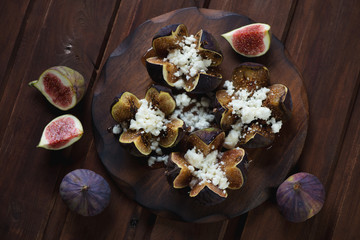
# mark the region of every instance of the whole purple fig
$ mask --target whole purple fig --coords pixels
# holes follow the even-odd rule
[[[84,169],[77,169],[67,174],[63,179],[60,185],[60,194],[62,198],[67,205],[71,210],[76,212],[81,215],[86,216],[93,216],[98,214],[102,212],[109,204],[111,191],[109,185],[103,177],[94,172],[90,170]]]
[[[325,191],[323,186],[319,179],[315,176],[311,174],[303,172],[294,174],[287,179],[279,186],[276,194],[277,202],[281,212],[285,217],[288,220],[292,222],[302,222],[312,217],[320,211],[324,203],[325,197]]]

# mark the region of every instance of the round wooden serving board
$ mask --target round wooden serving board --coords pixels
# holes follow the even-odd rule
[[[237,14],[215,10],[188,8],[178,10],[152,19],[142,24],[123,41],[110,56],[95,89],[93,100],[92,111],[95,133],[96,147],[101,160],[117,184],[123,192],[143,206],[162,216],[169,217],[191,222],[205,222],[216,221],[231,218],[249,211],[262,203],[268,198],[272,188],[277,187],[285,178],[300,156],[306,137],[308,126],[308,105],[306,93],[301,77],[295,68],[285,55],[283,44],[273,36],[270,50],[262,57],[247,59],[234,52],[231,47],[221,34],[252,22],[249,18]],[[264,149],[249,150],[249,155],[252,161],[250,167],[246,184],[240,190],[228,190],[229,195],[226,200],[215,206],[204,206],[188,196],[184,191],[173,189],[166,180],[163,168],[151,169],[144,164],[147,159],[141,159],[130,156],[120,145],[117,138],[106,130],[115,124],[109,113],[110,106],[115,96],[124,91],[133,92],[139,99],[144,97],[146,89],[153,83],[141,61],[141,57],[151,45],[152,36],[162,27],[176,23],[184,23],[191,34],[195,34],[199,29],[204,29],[213,34],[218,41],[223,52],[224,60],[221,66],[223,78],[229,80],[233,69],[243,62],[251,61],[263,64],[270,70],[271,83],[282,83],[290,89],[293,101],[293,117],[289,122],[285,123],[272,147]]]

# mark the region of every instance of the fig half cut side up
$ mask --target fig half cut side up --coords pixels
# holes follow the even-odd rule
[[[271,28],[268,24],[260,23],[253,23],[255,24],[250,24],[233,30],[222,35],[229,43],[234,50],[239,54],[246,57],[258,57],[263,55],[269,50],[271,41],[271,37],[272,35],[270,30]]]
[[[38,89],[46,98],[50,103],[59,109],[65,111],[70,109],[74,107],[82,98],[86,90],[86,84],[83,76],[78,72],[68,67],[64,66],[56,66],[48,69],[41,74],[38,80],[33,81],[28,84]]]
[[[173,24],[160,29],[153,39],[151,54],[145,54],[145,64],[148,72],[153,81],[190,92],[197,93],[203,93],[212,91],[221,83],[222,77],[218,68],[221,63],[223,58],[222,53],[216,40],[211,34],[204,30],[201,30],[191,38],[196,42],[185,46],[186,40],[189,35],[186,26],[182,24]],[[190,70],[181,70],[184,66],[179,66],[173,61],[169,59],[170,54],[174,54],[177,49],[178,51],[177,64],[184,64],[185,58],[190,61],[196,58],[198,62],[185,65],[191,66]],[[210,65],[201,70],[193,67],[192,66],[200,66],[204,60],[210,61]],[[188,52],[192,52],[192,56],[187,56]]]
[[[177,118],[170,119],[170,115],[174,112],[176,105],[175,100],[170,89],[166,87],[157,85],[152,85],[147,91],[145,95],[145,99],[139,100],[136,96],[131,93],[127,92],[122,93],[119,97],[117,97],[111,106],[110,113],[114,120],[122,125],[124,129],[119,138],[119,141],[132,155],[141,157],[150,155],[154,149],[153,148],[158,145],[163,148],[170,148],[175,146],[185,135],[185,125],[183,121]],[[149,104],[143,108],[143,104]],[[141,108],[143,112],[138,114]],[[153,128],[152,126],[158,126]]]
[[[70,114],[65,114],[54,119],[49,123],[46,126],[43,131],[41,139],[38,146],[49,150],[59,150],[68,147],[77,141],[82,137],[83,133],[83,128],[81,123],[79,119],[74,116]]]

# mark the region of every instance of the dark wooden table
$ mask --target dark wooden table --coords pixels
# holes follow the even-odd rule
[[[360,2],[356,0],[290,0],[286,1],[276,0],[236,0],[163,1],[159,0],[145,1],[138,0],[74,1],[25,0],[21,1],[1,0],[0,5],[0,44],[1,48],[0,63],[0,231],[1,239],[250,239],[360,239],[360,192],[357,185],[360,180],[360,106]],[[264,22],[271,25],[275,36],[283,42],[287,54],[302,76],[308,96],[310,119],[308,132],[304,148],[298,163],[291,172],[305,171],[316,175],[323,183],[326,189],[326,202],[320,213],[306,222],[295,224],[286,221],[278,211],[273,198],[246,214],[221,222],[198,224],[178,222],[157,216],[126,197],[113,182],[97,155],[92,129],[91,108],[93,92],[107,58],[129,33],[146,20],[183,7],[194,7],[224,10],[245,15],[257,22]],[[84,126],[85,133],[82,139],[72,147],[63,151],[48,151],[36,148],[43,129],[47,122],[63,113],[53,107],[35,90],[28,86],[28,82],[38,78],[43,70],[54,65],[65,65],[79,70],[89,82],[89,88],[83,100],[69,112],[79,117]],[[86,218],[69,211],[59,196],[59,184],[64,175],[77,168],[87,168],[95,171],[105,177],[111,185],[112,196],[110,206],[101,215]]]

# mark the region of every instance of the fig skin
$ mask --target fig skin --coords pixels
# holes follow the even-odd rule
[[[65,111],[75,107],[78,102],[82,99],[85,93],[86,89],[86,84],[83,76],[78,72],[68,67],[64,66],[54,66],[44,71],[40,76],[38,80],[35,80],[29,83],[29,85],[34,87],[40,91],[52,105],[56,107],[61,110]]]
[[[67,174],[63,179],[60,185],[60,190],[59,188],[60,195],[63,200],[69,208],[70,210],[74,211],[83,216],[94,216],[102,212],[108,205],[110,201],[111,190],[108,183],[103,177],[92,171],[87,169],[77,169]]]
[[[182,78],[174,75],[178,70],[176,66],[168,61],[163,61],[171,50],[180,48],[178,42],[189,35],[186,26],[182,24],[173,24],[160,29],[153,39],[151,54],[145,54],[145,65],[149,75],[153,81],[157,82],[157,83],[175,87],[175,83]],[[220,65],[223,58],[222,53],[216,40],[211,34],[201,29],[195,36],[197,40],[197,45],[196,47],[203,58],[212,60],[211,64],[206,73],[200,72],[190,79],[184,80],[185,82],[184,90],[188,92],[199,93],[209,92],[217,88],[220,84],[222,80],[222,77],[218,69],[215,67]]]
[[[258,57],[263,55],[269,50],[271,41],[271,28],[268,24],[258,23],[250,24],[233,30],[222,35],[229,43],[235,52],[243,56],[251,58],[254,57]]]
[[[79,119],[74,116],[70,114],[66,114],[56,118],[52,120],[46,125],[44,129],[39,143],[37,146],[38,147],[44,148],[48,150],[60,150],[66,148],[70,146],[76,142],[82,137],[83,133],[83,127]]]
[[[291,176],[282,183],[278,188],[276,195],[278,205],[281,212],[288,221],[295,222],[303,222],[317,214],[321,209],[324,203],[325,199],[325,191],[323,186],[319,179],[315,176],[311,174],[305,172],[301,172],[295,174]]]

